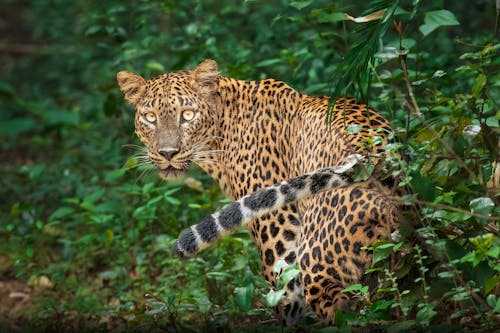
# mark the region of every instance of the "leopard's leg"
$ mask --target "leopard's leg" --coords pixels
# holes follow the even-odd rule
[[[347,188],[324,193],[304,202],[306,208],[303,217],[303,236],[299,250],[299,265],[301,273],[306,301],[320,318],[331,323],[335,317],[336,309],[348,310],[350,301],[349,296],[341,291],[350,285],[358,283],[364,272],[371,264],[371,254],[361,248],[365,246],[372,246],[379,238],[389,238],[393,221],[395,217],[395,208],[384,195],[374,190],[352,186]]]
[[[261,267],[264,278],[270,283],[273,288],[277,287],[276,281],[277,275],[274,268],[277,261],[283,260],[289,265],[293,265],[297,263],[297,253],[301,227],[301,220],[296,205],[292,204],[271,213],[263,216],[249,223],[248,227],[258,247],[261,260]],[[307,306],[304,297],[301,277],[297,278],[289,282],[285,288],[285,294],[281,301],[275,309],[275,313],[281,323],[288,326],[297,324],[303,321]]]

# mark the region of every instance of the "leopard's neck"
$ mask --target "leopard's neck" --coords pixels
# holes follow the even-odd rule
[[[214,132],[217,139],[213,141],[212,149],[221,151],[216,163],[204,164],[199,164],[210,176],[218,181],[222,189],[234,199],[263,186],[261,178],[267,179],[269,184],[281,180],[290,176],[290,172],[283,172],[287,169],[286,164],[293,153],[292,133],[297,131],[295,118],[305,95],[281,82],[270,79],[258,81],[247,81],[237,80],[221,76],[219,81],[214,118]],[[265,172],[259,169],[258,164],[266,163],[270,154],[283,161],[285,168],[266,168]],[[275,160],[267,163],[277,163]]]

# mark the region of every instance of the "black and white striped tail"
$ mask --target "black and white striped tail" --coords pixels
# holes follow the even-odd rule
[[[345,165],[320,169],[312,173],[299,176],[269,187],[259,190],[232,203],[223,209],[206,218],[199,223],[183,230],[174,245],[175,253],[182,258],[191,257],[199,251],[209,246],[220,238],[252,220],[282,207],[287,204],[295,202],[316,193],[343,186],[353,183],[351,177],[348,172],[363,156],[356,154],[348,157]]]

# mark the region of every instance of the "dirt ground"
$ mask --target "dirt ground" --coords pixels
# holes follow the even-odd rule
[[[31,309],[33,305],[31,301],[32,292],[32,288],[28,286],[26,282],[17,280],[0,280],[0,330],[3,331],[7,329],[15,330],[20,329],[23,325],[23,318],[25,313]]]

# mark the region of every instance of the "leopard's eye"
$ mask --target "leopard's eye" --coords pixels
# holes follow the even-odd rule
[[[185,110],[182,112],[182,116],[183,120],[187,121],[191,121],[195,116],[195,112],[192,110]]]
[[[147,112],[144,116],[147,121],[151,123],[154,123],[156,121],[156,117],[155,113],[151,112]]]

